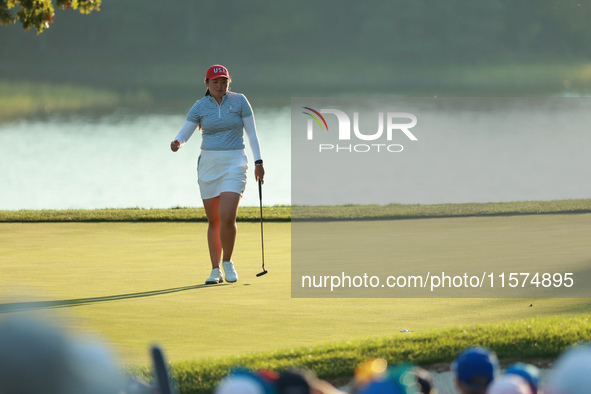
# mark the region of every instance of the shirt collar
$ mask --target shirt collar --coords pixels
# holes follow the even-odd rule
[[[218,104],[214,97],[210,95],[209,94],[209,98],[211,102],[217,105],[218,105]],[[227,92],[222,98],[222,102],[223,103],[219,104],[220,106],[225,102],[227,97],[228,97],[229,92]]]

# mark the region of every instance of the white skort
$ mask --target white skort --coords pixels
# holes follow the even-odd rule
[[[222,151],[202,150],[198,160],[197,170],[198,178],[198,182],[202,199],[210,199],[218,196],[223,192],[234,192],[242,195],[245,189],[248,165],[247,157],[243,149],[237,150],[228,150]]]

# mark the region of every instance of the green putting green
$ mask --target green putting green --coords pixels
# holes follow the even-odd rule
[[[270,273],[258,278],[254,276],[261,271],[260,225],[256,223],[240,223],[234,259],[240,278],[237,283],[208,286],[203,284],[210,271],[205,235],[206,223],[124,223],[0,223],[0,318],[32,310],[39,311],[53,319],[64,319],[74,331],[101,335],[117,350],[123,362],[130,364],[148,364],[148,346],[156,341],[163,346],[170,361],[179,361],[284,349],[395,334],[405,329],[418,332],[441,328],[546,316],[575,315],[589,312],[588,299],[292,299],[290,289],[291,223],[265,223],[265,265]],[[571,248],[565,258],[580,261],[590,258],[584,229],[591,225],[591,214],[573,215],[544,215],[545,223],[554,230],[546,232],[541,229],[536,236],[536,243],[555,242],[556,231],[577,248]],[[474,220],[467,218],[404,220],[399,227],[403,232],[405,221],[423,236],[414,243],[410,240],[400,245],[402,253],[409,254],[430,237],[439,241],[442,227],[453,226],[456,236],[461,235],[463,220],[471,220],[465,231],[474,232]],[[540,215],[481,218],[477,221],[483,230],[491,231],[491,225],[498,225],[507,239],[519,239],[516,234],[525,222],[538,220]],[[510,247],[519,248],[518,242],[512,241]],[[531,258],[536,258],[536,250],[531,250]],[[466,258],[474,258],[474,253],[466,253]],[[504,249],[497,252],[504,254],[511,252]]]

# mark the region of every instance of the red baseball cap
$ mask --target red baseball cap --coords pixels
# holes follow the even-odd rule
[[[221,77],[230,78],[226,67],[222,66],[223,65],[215,64],[217,65],[213,65],[207,70],[206,77],[208,79],[216,79]]]

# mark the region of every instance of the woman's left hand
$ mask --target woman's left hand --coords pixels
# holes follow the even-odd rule
[[[265,172],[263,165],[255,165],[255,170],[254,168],[255,175],[255,179],[258,183],[258,180],[260,180],[262,184],[265,181],[263,180]]]

